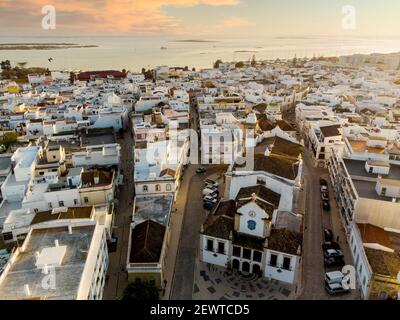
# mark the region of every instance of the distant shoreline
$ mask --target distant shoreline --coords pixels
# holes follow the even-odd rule
[[[192,43],[215,43],[220,41],[207,40],[203,40],[189,39],[186,39],[182,40],[173,40],[169,42],[175,42]]]
[[[71,43],[0,43],[0,50],[56,50],[63,49],[86,48],[95,48],[99,46],[95,45],[83,45]]]

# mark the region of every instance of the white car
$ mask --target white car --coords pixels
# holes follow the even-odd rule
[[[217,190],[213,189],[206,188],[204,189],[203,190],[203,195],[207,195],[218,192]]]
[[[207,195],[208,196],[204,196],[203,200],[207,202],[216,203],[217,203],[218,199],[219,198],[215,197]]]
[[[205,179],[206,186],[207,185],[212,185],[216,187],[220,186],[219,185],[218,182],[215,181],[210,179]]]
[[[325,283],[328,284],[337,283],[341,283],[345,276],[341,271],[331,271],[333,272],[329,272],[325,273]]]
[[[348,293],[350,290],[348,288],[344,288],[341,283],[330,283],[332,284],[327,284],[326,283],[325,288],[329,295],[331,295],[343,293]]]
[[[321,193],[327,193],[328,191],[328,187],[324,185],[320,186],[320,189]]]
[[[218,190],[218,187],[214,185],[210,184],[206,184],[205,188],[214,190]]]

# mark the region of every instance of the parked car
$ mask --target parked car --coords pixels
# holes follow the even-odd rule
[[[328,187],[325,185],[321,185],[320,188],[321,193],[328,192]]]
[[[324,242],[326,243],[322,244],[322,248],[325,252],[326,250],[333,249],[340,250],[340,247],[338,243],[334,242]]]
[[[203,208],[207,210],[210,210],[214,208],[215,205],[216,204],[208,201],[205,201],[203,205]]]
[[[327,181],[325,179],[321,178],[320,177],[319,182],[320,186],[327,186]]]
[[[219,183],[211,179],[205,179],[205,180],[204,182],[208,185],[212,185],[216,187],[220,186],[219,185]]]
[[[333,283],[331,284],[326,284],[325,287],[326,290],[329,295],[331,295],[343,293],[347,293],[351,290],[343,288],[342,284],[337,283]]]
[[[324,228],[324,241],[327,242],[332,242],[333,240],[333,234],[332,230],[326,228],[325,230]]]
[[[208,195],[214,193],[220,194],[219,193],[219,191],[214,189],[205,188],[204,190],[203,188],[203,195]]]
[[[205,188],[213,190],[218,190],[218,187],[210,184],[206,184]]]
[[[328,258],[324,258],[324,266],[328,268],[332,268],[337,267],[341,268],[342,267],[346,264],[345,263],[343,259],[343,257],[332,257]]]
[[[333,258],[339,257],[343,257],[343,252],[342,254],[341,250],[337,249],[329,249],[324,251],[324,256],[327,258],[335,257]]]
[[[203,200],[206,202],[215,203],[213,204],[217,203],[218,199],[217,197],[214,197],[207,195],[205,196],[204,196]]]
[[[322,201],[322,204],[323,210],[328,211],[330,211],[330,206],[329,201]]]
[[[207,172],[205,171],[207,170],[203,167],[200,167],[196,169],[196,173],[199,174]]]
[[[328,192],[323,192],[322,194],[321,192],[321,197],[323,201],[329,201],[329,196]]]
[[[328,284],[337,283],[341,283],[345,276],[341,271],[333,271],[325,273],[325,283]]]

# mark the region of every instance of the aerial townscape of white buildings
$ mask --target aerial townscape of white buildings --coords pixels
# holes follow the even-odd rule
[[[12,79],[0,79],[0,152],[0,174],[1,192],[0,215],[1,249],[0,299],[103,299],[110,262],[109,253],[115,243],[115,219],[121,204],[120,189],[133,182],[133,193],[127,201],[132,201],[124,262],[128,283],[139,280],[153,282],[163,292],[174,264],[168,262],[178,249],[171,241],[177,200],[182,194],[192,197],[181,185],[189,167],[194,166],[208,178],[207,189],[199,189],[206,214],[197,236],[199,261],[232,272],[238,272],[301,287],[304,274],[303,262],[308,254],[304,239],[310,230],[305,216],[317,214],[305,203],[308,196],[321,203],[321,194],[303,194],[309,178],[304,167],[309,164],[316,170],[325,170],[328,184],[332,186],[330,215],[335,215],[343,230],[350,257],[346,264],[354,265],[357,296],[362,299],[398,299],[400,293],[400,70],[389,63],[385,55],[372,56],[367,62],[363,56],[326,58],[256,61],[240,64],[219,62],[213,68],[198,70],[185,68],[161,66],[146,74],[123,71],[53,72],[49,75],[29,75],[27,83],[17,83]],[[132,149],[130,170],[121,160],[123,151]],[[42,284],[53,271],[56,281],[55,289]],[[217,167],[222,170],[221,176],[209,177],[206,171]],[[127,134],[133,138],[131,147],[123,137]]]

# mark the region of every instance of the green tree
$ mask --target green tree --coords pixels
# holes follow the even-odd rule
[[[6,145],[7,147],[12,144],[16,142],[18,138],[18,134],[14,131],[9,131],[4,133],[3,138],[0,142],[2,144]]]
[[[159,291],[155,284],[145,281],[139,281],[139,280],[129,284],[124,291],[122,300],[126,300],[147,301],[155,301],[159,300]]]
[[[1,69],[4,70],[9,70],[11,69],[11,65],[10,60],[4,60],[6,61],[1,61],[0,66],[1,64]]]
[[[224,62],[220,59],[219,59],[215,61],[213,65],[213,68],[218,69],[220,64]]]
[[[244,66],[244,62],[240,61],[236,63],[235,66],[237,68],[243,68]]]

